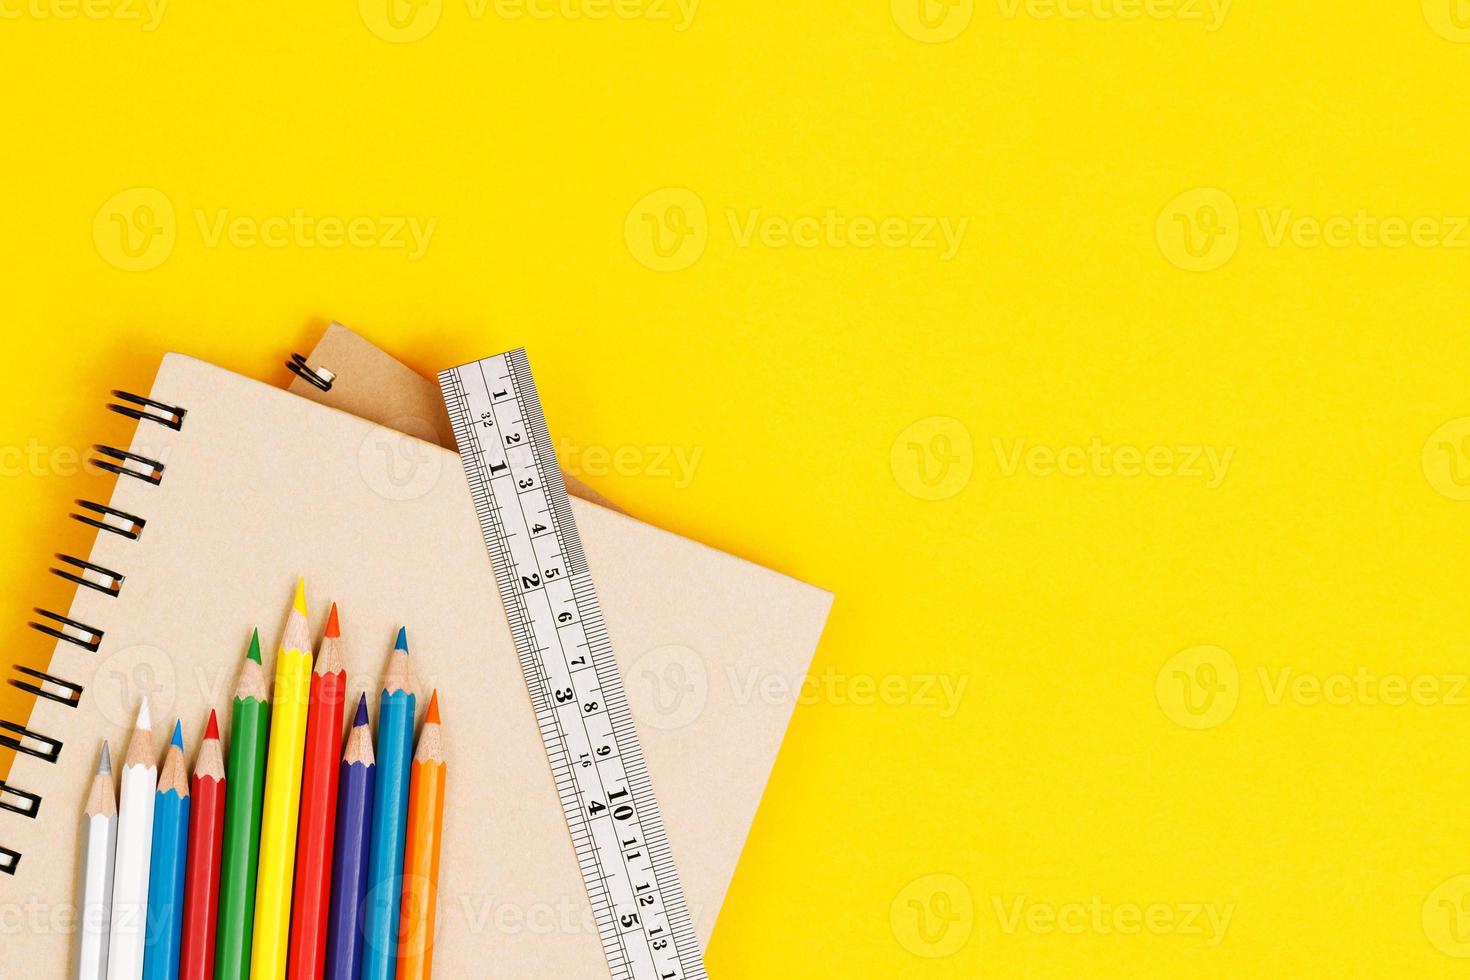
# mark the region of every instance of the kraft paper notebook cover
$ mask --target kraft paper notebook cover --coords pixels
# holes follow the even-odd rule
[[[436,382],[418,374],[342,324],[332,322],[308,358],[309,368],[329,370],[333,379],[326,390],[305,380],[298,370],[288,389],[295,393],[452,450],[456,448],[449,417]],[[562,473],[569,494],[615,510],[621,510],[607,498],[569,474]]]
[[[122,750],[139,694],[149,694],[157,718],[182,717],[192,756],[209,708],[227,707],[252,624],[274,643],[296,574],[306,574],[318,636],[330,601],[341,606],[351,691],[376,691],[394,631],[408,624],[422,710],[430,687],[440,688],[452,778],[435,963],[444,976],[600,976],[607,970],[457,456],[445,449],[181,355],[166,356],[149,397],[188,411],[179,430],[141,421],[129,451],[163,465],[158,484],[120,477],[109,506],[147,521],[137,540],[100,532],[89,561],[127,576],[117,595],[81,587],[67,615],[99,633],[96,651],[59,641],[45,680],[22,675],[54,696],[39,698],[25,728],[61,743],[59,756],[19,754],[0,801],[0,848],[17,855],[10,875],[0,874],[0,906],[21,910],[23,928],[5,938],[6,973],[54,977],[73,957],[79,818],[101,737]],[[741,696],[741,677],[805,671],[828,609],[828,594],[576,499],[572,504],[612,636],[697,931],[705,943],[791,712],[791,704]],[[639,680],[678,674],[674,690]]]

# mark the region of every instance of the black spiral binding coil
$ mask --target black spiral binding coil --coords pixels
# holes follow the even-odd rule
[[[95,502],[78,500],[76,505],[101,517],[94,517],[86,514],[74,513],[70,515],[73,519],[98,529],[121,535],[133,540],[138,539],[146,523],[142,518]]]
[[[9,684],[34,696],[51,700],[73,708],[79,705],[83,687],[41,671],[17,664],[13,666],[17,673],[33,679],[37,683],[17,677],[10,679]]]
[[[15,663],[8,684],[28,694],[72,708],[79,707],[84,688],[64,678]],[[126,577],[119,572],[71,555],[57,554],[52,573],[76,585],[114,597],[119,595]],[[165,467],[164,462],[114,447],[97,445],[90,463],[100,469],[156,486],[162,483]],[[95,654],[106,636],[102,630],[51,610],[36,608],[37,619],[28,623],[31,628],[59,642],[67,642]],[[185,409],[116,389],[108,409],[140,422],[150,422],[176,431],[182,428],[187,413]],[[143,518],[101,503],[79,499],[72,518],[95,529],[137,541],[147,524]],[[56,764],[60,758],[63,742],[9,720],[0,720],[0,747]],[[0,808],[35,820],[40,812],[41,796],[0,779]],[[22,856],[20,852],[0,845],[0,874],[16,875]],[[332,373],[323,372],[325,379],[314,382],[325,390],[330,388]],[[302,369],[314,377],[318,375],[301,361]]]
[[[137,454],[107,446],[98,445],[93,447],[96,454],[89,462],[96,467],[118,475],[131,477],[155,485],[160,484],[165,467],[163,463]]]
[[[0,728],[9,734],[0,733],[0,745],[20,753],[31,755],[49,762],[54,762],[58,760],[62,743],[29,730],[23,726],[9,721],[0,721]]]
[[[76,584],[114,597],[119,594],[125,576],[106,568],[75,557],[57,553],[58,560],[79,570],[80,573],[57,567],[50,568],[52,573]],[[98,582],[97,577],[104,578],[106,582]],[[92,573],[93,577],[87,577],[87,573]]]
[[[335,380],[335,374],[324,367],[311,368],[304,356],[298,353],[293,353],[285,365],[290,370],[299,377],[323,392],[330,391]]]

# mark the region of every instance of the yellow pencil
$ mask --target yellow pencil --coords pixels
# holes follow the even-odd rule
[[[313,666],[303,578],[299,582],[278,653],[262,817],[251,966],[251,980],[283,980],[286,972],[296,844],[310,687]]]

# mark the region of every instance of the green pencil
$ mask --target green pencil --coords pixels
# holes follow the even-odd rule
[[[221,864],[215,967],[215,980],[249,980],[250,973],[257,867],[267,753],[270,708],[261,661],[258,629],[252,637],[249,653],[241,671],[233,705],[227,776],[230,791],[227,795]]]

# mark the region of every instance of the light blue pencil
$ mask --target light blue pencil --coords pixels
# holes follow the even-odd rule
[[[160,771],[155,801],[143,971],[143,980],[174,980],[178,977],[190,814],[189,784],[185,768],[181,725],[177,722]]]
[[[376,782],[369,862],[367,906],[363,918],[363,963],[361,980],[394,980],[397,964],[397,949],[407,815],[416,707],[405,630],[401,628],[387,667],[380,697],[376,757]]]

